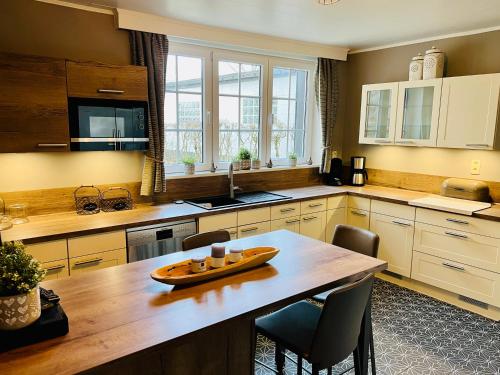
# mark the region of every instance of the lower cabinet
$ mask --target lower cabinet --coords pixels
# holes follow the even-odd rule
[[[313,238],[318,240],[325,241],[325,234],[326,222],[327,214],[325,210],[321,212],[317,212],[310,214],[305,215],[301,215],[300,220],[300,234]]]
[[[388,262],[388,271],[394,272],[403,276],[410,277],[411,273],[413,245],[414,227],[414,222],[409,220],[402,219],[376,213],[372,213],[370,220],[370,230],[379,235],[380,239],[378,254],[378,258]]]
[[[229,232],[231,240],[237,239],[238,237],[238,229],[237,227],[233,227],[231,228],[227,228],[225,229]]]
[[[114,266],[127,263],[126,253],[126,249],[124,248],[122,249],[117,249],[73,258],[69,259],[70,270],[70,274],[73,276],[82,273],[95,270]]]
[[[295,216],[286,218],[282,219],[276,220],[271,221],[271,231],[279,230],[283,229],[291,231],[291,232],[300,233],[300,216]]]
[[[268,221],[266,222],[256,223],[238,227],[238,238],[242,238],[261,234],[266,233],[270,231],[270,222]]]
[[[370,212],[364,210],[352,208],[347,208],[347,212],[346,219],[347,224],[358,227],[364,229],[369,229],[370,221]]]
[[[328,243],[332,243],[333,235],[335,231],[335,227],[339,224],[346,224],[346,208],[344,207],[342,208],[332,209],[327,211],[326,216],[325,240]]]
[[[57,279],[69,276],[67,242],[66,238],[61,240],[49,241],[26,246],[26,251],[41,263],[41,267],[47,271],[44,280],[48,280]]]
[[[67,259],[63,259],[55,261],[43,263],[41,264],[42,268],[46,270],[46,274],[44,280],[44,281],[64,278],[69,276],[69,272],[68,261]]]

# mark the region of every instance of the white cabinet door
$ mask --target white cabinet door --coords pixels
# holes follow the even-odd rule
[[[403,276],[410,277],[411,271],[413,244],[414,226],[413,221],[397,218],[375,213],[371,213],[370,230],[379,235],[380,239],[378,258],[388,262],[388,271],[394,272]]]
[[[348,225],[350,225],[358,227],[364,229],[369,229],[370,219],[370,212],[368,211],[357,209],[352,208],[348,208],[347,210],[346,221]]]
[[[293,217],[292,217],[276,220],[271,221],[271,231],[279,230],[283,229],[291,231],[296,233],[300,233],[300,216],[295,216]]]
[[[364,85],[362,89],[362,93],[360,121],[359,143],[364,144],[393,144],[395,131],[397,108],[398,82]]]
[[[419,146],[436,147],[442,84],[442,79],[401,82],[399,84],[396,123],[395,144],[407,146]]]
[[[496,130],[500,87],[500,74],[488,74],[482,75],[444,78],[443,82],[437,147],[483,149],[493,149],[495,145],[495,128]]]
[[[335,231],[335,227],[339,224],[346,224],[346,207],[329,210],[327,212],[327,218],[325,234],[325,242],[332,243],[333,235]]]
[[[318,240],[325,241],[326,215],[326,211],[321,211],[323,212],[318,212],[301,216],[300,229],[300,234],[313,238]]]

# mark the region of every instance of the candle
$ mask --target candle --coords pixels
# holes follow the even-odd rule
[[[239,261],[242,260],[243,256],[243,249],[237,248],[233,248],[231,249],[228,257],[230,262],[234,263]]]
[[[195,273],[198,273],[206,271],[206,257],[202,257],[204,258],[195,258],[191,259],[191,271]]]
[[[212,244],[211,249],[211,256],[214,258],[224,258],[225,254],[225,246],[221,244],[215,243],[217,244]]]

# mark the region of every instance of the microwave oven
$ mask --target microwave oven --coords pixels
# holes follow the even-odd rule
[[[149,142],[147,120],[147,102],[89,99],[69,98],[70,147],[72,151],[143,151],[148,149]]]

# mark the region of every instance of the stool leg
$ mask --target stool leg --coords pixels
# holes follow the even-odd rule
[[[356,347],[353,352],[353,359],[354,365],[355,375],[361,375],[361,365],[360,360],[359,349]]]
[[[372,375],[376,375],[376,369],[375,358],[374,345],[373,330],[371,330],[370,333],[370,350],[371,368],[371,373]]]
[[[285,357],[284,350],[281,344],[275,343],[275,363],[278,374],[283,374],[285,361]]]
[[[297,375],[302,375],[302,364],[303,360],[301,356],[298,355],[297,358]]]
[[[319,375],[319,370],[318,366],[313,364],[312,367],[311,375]]]
[[[327,370],[327,375],[332,375],[333,371],[333,367],[329,367]]]

